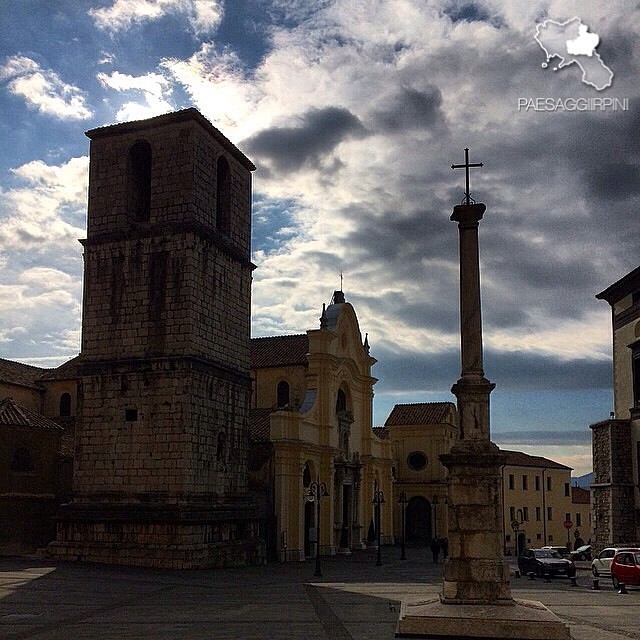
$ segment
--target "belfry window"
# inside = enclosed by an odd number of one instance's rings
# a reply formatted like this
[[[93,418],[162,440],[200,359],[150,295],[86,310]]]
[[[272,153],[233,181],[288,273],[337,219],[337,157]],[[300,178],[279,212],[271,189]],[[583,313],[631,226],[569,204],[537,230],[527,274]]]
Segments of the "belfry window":
[[[67,417],[71,416],[71,395],[68,393],[63,393],[60,398],[59,409],[59,413],[60,417]]]
[[[219,462],[224,462],[226,457],[226,436],[224,432],[220,432],[218,435],[217,441],[216,460]]]
[[[338,414],[347,410],[347,400],[345,392],[341,389],[339,389],[337,394],[336,405],[336,413]]]
[[[289,385],[287,381],[280,381],[277,386],[277,407],[282,408],[286,407],[290,401],[290,389]]]
[[[131,218],[137,221],[145,221],[149,219],[150,211],[151,189],[151,169],[152,157],[150,145],[144,141],[138,141],[131,148],[129,152],[129,168],[128,203]]]
[[[220,156],[217,161],[216,182],[216,226],[218,230],[226,234],[230,233],[231,223],[231,173],[228,161],[224,156]]]

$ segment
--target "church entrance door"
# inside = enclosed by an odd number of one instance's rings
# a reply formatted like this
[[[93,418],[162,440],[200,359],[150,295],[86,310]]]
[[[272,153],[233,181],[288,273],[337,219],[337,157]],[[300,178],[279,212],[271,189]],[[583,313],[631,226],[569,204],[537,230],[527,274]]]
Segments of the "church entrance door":
[[[425,545],[431,542],[432,535],[431,512],[431,504],[427,499],[421,496],[414,496],[408,501],[406,512],[406,541],[411,544],[418,545]]]

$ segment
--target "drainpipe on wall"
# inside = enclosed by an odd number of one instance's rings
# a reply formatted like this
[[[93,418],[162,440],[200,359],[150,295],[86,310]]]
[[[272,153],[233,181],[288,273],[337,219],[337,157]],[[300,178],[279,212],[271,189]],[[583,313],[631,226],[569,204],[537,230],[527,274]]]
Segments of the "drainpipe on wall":
[[[546,501],[545,497],[546,495],[546,483],[545,478],[546,468],[542,468],[542,504],[543,536],[543,546],[547,545],[547,524]]]
[[[502,509],[503,541],[503,554],[506,555],[506,539],[505,516],[505,499],[504,476],[504,471],[506,464],[501,466],[502,490]]]

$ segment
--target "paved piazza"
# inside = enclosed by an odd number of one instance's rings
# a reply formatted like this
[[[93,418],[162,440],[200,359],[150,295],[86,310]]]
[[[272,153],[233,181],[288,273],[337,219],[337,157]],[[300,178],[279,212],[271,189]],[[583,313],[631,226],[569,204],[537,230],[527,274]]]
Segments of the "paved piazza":
[[[278,564],[244,569],[176,571],[64,563],[22,558],[0,558],[0,636],[3,640],[86,639],[237,639],[372,640],[393,639],[401,598],[439,593],[442,564],[434,565],[424,549],[407,549],[407,561],[399,560],[400,548],[383,548],[383,566],[375,567],[375,551],[361,551],[346,557],[322,559],[323,578],[313,578],[314,563]],[[613,591],[610,580],[601,579],[602,591],[593,591],[587,563],[578,569],[578,587],[571,587],[565,578],[548,582],[511,577],[513,597],[541,601],[570,626],[574,640],[608,640],[639,639],[640,588],[630,588],[627,596]]]

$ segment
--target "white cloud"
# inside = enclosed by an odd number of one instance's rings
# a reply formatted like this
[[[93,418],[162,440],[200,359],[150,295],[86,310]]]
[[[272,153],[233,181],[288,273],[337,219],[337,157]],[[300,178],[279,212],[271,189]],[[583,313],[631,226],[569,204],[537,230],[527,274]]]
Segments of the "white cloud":
[[[197,107],[215,124],[227,132],[231,132],[241,138],[258,129],[270,116],[268,109],[261,113],[255,108],[263,90],[246,77],[244,68],[239,58],[233,52],[226,50],[218,52],[212,43],[204,43],[188,60],[166,59],[160,65],[171,74],[173,79],[182,85]]]
[[[172,88],[169,82],[163,75],[156,73],[151,73],[141,76],[133,76],[116,72],[109,74],[100,72],[96,76],[103,86],[121,92],[139,91],[144,99],[144,104],[135,101],[127,102],[120,107],[115,118],[120,121],[143,119],[171,111],[174,107],[167,99],[172,94]]]
[[[83,119],[90,118],[94,114],[87,104],[84,94],[78,87],[64,82],[54,70],[44,69],[35,61],[25,56],[14,56],[6,59],[4,64],[0,69],[0,80],[7,81],[7,88],[14,94],[23,97],[28,105],[36,107],[40,112],[60,118]]]
[[[87,195],[88,157],[71,158],[61,165],[48,165],[41,161],[32,161],[12,170],[23,184],[1,192],[0,214],[4,220],[0,230],[0,251],[4,253],[21,249],[43,253],[59,249],[64,255],[71,251],[78,253],[77,239],[84,236],[84,221]]]
[[[165,16],[173,14],[185,14],[194,33],[201,34],[210,32],[218,26],[222,18],[222,3],[217,0],[115,0],[111,6],[98,9],[92,9],[88,12],[93,18],[96,24],[100,28],[114,32],[131,28],[134,24],[157,20]]]

